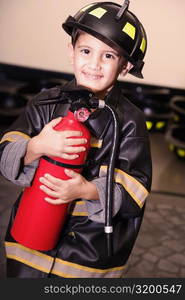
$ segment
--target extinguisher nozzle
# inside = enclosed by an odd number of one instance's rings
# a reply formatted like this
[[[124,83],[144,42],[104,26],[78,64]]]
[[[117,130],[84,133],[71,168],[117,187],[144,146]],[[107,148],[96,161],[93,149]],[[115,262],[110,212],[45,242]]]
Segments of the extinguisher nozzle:
[[[113,226],[105,226],[104,229],[105,234],[106,232],[107,247],[107,253],[108,257],[111,257],[113,254],[113,245],[112,236],[113,230]]]
[[[91,108],[104,108],[105,106],[105,101],[97,98],[95,97],[93,97],[89,99],[89,104]]]
[[[113,244],[112,233],[106,233],[107,248],[107,255],[108,257],[112,257],[113,255]]]

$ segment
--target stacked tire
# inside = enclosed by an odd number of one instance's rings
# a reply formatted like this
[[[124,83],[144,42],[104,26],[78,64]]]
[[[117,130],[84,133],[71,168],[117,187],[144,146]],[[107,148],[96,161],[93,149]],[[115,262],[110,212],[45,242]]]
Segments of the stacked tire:
[[[170,101],[171,93],[169,89],[161,88],[152,89],[148,88],[143,89],[143,88],[139,86],[137,87],[136,87],[135,91],[127,90],[123,91],[127,98],[143,111],[145,116],[147,128],[149,132],[165,132],[168,125],[168,123],[171,117],[171,109],[169,105]]]
[[[165,137],[169,145],[170,150],[180,159],[185,161],[185,96],[179,95],[178,95],[171,97],[170,106],[173,113],[171,120],[170,120],[168,128],[166,132]]]

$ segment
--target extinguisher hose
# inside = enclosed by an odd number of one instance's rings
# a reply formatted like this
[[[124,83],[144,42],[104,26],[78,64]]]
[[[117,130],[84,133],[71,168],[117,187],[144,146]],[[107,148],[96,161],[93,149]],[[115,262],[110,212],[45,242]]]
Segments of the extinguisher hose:
[[[110,157],[107,173],[106,182],[106,194],[105,215],[105,225],[104,230],[106,234],[108,255],[110,258],[113,254],[113,244],[112,235],[113,231],[112,220],[112,209],[113,203],[114,183],[114,173],[116,157],[119,144],[119,122],[117,114],[113,107],[109,106],[110,105],[105,104],[105,106],[111,113],[111,114],[113,121],[113,138]]]
[[[113,137],[112,144],[107,172],[106,181],[106,193],[105,214],[105,223],[104,230],[106,234],[107,246],[107,254],[110,258],[113,254],[113,240],[112,235],[113,231],[112,220],[113,200],[114,186],[114,173],[116,158],[118,148],[119,144],[119,121],[117,113],[113,107],[107,104],[106,105],[104,100],[102,100],[92,97],[89,102],[90,102],[91,107],[96,108],[103,108],[105,107],[111,114],[111,115],[113,122]]]

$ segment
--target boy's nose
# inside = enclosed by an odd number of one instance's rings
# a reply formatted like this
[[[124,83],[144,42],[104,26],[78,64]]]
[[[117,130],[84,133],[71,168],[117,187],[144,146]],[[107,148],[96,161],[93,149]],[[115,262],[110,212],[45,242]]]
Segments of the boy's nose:
[[[92,70],[100,70],[101,66],[100,59],[98,56],[95,56],[91,57],[91,59],[89,65]]]

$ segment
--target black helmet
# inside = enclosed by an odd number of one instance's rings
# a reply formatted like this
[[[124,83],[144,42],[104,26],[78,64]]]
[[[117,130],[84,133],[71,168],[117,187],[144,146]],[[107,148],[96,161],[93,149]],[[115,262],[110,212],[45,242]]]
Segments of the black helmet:
[[[125,0],[124,5],[122,6],[118,4],[111,2],[99,2],[90,4],[80,9],[74,17],[70,16],[66,19],[65,23],[62,24],[63,29],[70,35],[73,37],[77,29],[84,31],[94,36],[102,41],[111,47],[119,51],[123,54],[125,58],[133,64],[133,68],[128,72],[137,77],[144,78],[141,72],[144,64],[143,59],[145,55],[147,46],[147,40],[146,33],[142,25],[135,15],[128,10],[129,1]]]

